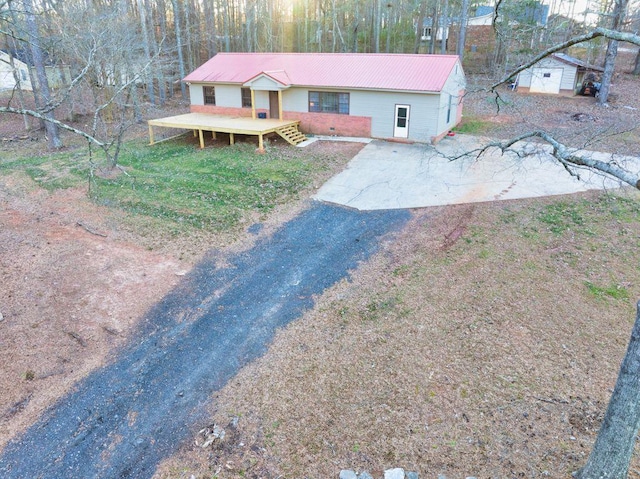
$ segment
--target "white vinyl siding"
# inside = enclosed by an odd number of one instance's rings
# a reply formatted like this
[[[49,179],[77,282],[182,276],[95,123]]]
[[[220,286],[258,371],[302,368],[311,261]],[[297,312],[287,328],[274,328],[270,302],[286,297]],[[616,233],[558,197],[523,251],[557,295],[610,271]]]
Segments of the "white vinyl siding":
[[[395,111],[396,105],[400,104],[410,106],[411,111],[410,116],[408,138],[420,141],[430,141],[432,136],[436,135],[438,99],[440,95],[423,93],[408,93],[392,92],[361,91],[351,93],[351,115],[371,117],[371,136],[378,138],[390,138],[394,136]]]
[[[220,84],[215,84],[215,94],[216,102],[215,106],[224,107],[234,107],[241,108],[242,106],[241,87],[236,85]],[[190,86],[190,94],[191,104],[196,105],[205,105],[204,101],[203,84],[191,84]],[[256,92],[256,98],[266,92]],[[267,99],[267,108],[268,106],[268,97]]]
[[[309,113],[309,91],[323,91],[349,94],[349,116],[367,117],[371,119],[371,136],[375,138],[392,138],[394,134],[395,112],[396,105],[409,105],[410,113],[408,138],[414,140],[428,142],[455,126],[460,102],[459,92],[465,88],[463,71],[459,63],[447,81],[442,93],[412,93],[392,91],[303,88],[292,87],[282,91],[282,107],[284,112],[292,112]],[[241,107],[241,85],[216,84],[216,104],[221,107]],[[269,91],[254,91],[256,109],[269,109]],[[190,89],[192,104],[202,105],[202,86],[192,84]],[[449,112],[449,96],[451,96],[451,108]],[[450,112],[449,123],[445,120]]]
[[[458,111],[462,99],[459,97],[460,91],[465,89],[464,76],[461,66],[457,64],[457,70],[455,67],[453,73],[445,83],[440,96],[438,118],[438,135],[453,128],[456,123]]]
[[[530,86],[530,92],[535,93],[548,93],[555,94],[559,93],[563,74],[563,68],[532,68],[532,74]]]
[[[216,106],[223,107],[234,107],[241,108],[242,104],[240,91],[240,87],[234,85],[216,84]]]
[[[394,117],[396,104],[405,104],[411,106],[411,115],[409,129],[409,138],[420,141],[431,141],[432,137],[440,133],[436,131],[438,116],[439,94],[351,90],[350,95],[349,116],[371,117],[371,136],[378,138],[393,138]],[[291,111],[306,112],[308,108],[308,89],[292,88],[283,92],[283,111]]]
[[[190,99],[191,105],[204,105],[203,89],[203,85],[199,84],[192,84],[189,87]]]
[[[575,86],[577,71],[577,67],[573,65],[570,65],[553,58],[547,58],[537,63],[533,68],[553,69],[560,68],[563,70],[560,85],[560,90],[566,90],[573,91]],[[532,72],[531,68],[521,72],[518,81],[518,86],[528,88],[531,86]]]

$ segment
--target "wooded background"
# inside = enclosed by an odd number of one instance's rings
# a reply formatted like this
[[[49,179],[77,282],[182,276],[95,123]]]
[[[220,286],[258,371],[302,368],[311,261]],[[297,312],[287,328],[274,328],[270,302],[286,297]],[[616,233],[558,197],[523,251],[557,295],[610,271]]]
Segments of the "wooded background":
[[[39,120],[53,149],[62,146],[57,128],[72,130],[103,150],[114,164],[124,133],[131,124],[144,120],[144,106],[161,106],[174,95],[187,100],[186,85],[180,80],[219,51],[254,52],[451,53],[460,55],[467,73],[479,73],[491,79],[507,79],[510,72],[545,50],[599,27],[634,34],[639,28],[640,0],[498,0],[494,3],[463,0],[201,0],[0,0],[0,49],[10,53],[8,62],[20,61],[29,66],[28,78],[23,78],[11,64],[16,86],[0,107],[0,113],[22,114],[28,131],[34,118]],[[606,54],[604,91],[613,72],[616,43],[600,36],[572,45],[572,53],[592,63],[601,63]],[[75,118],[90,116],[89,126],[73,127]],[[34,94],[22,92],[26,84]],[[640,61],[636,61],[636,73],[640,73]],[[485,23],[476,21],[484,15]],[[606,103],[606,94],[599,99]]]
[[[320,52],[469,53],[465,66],[468,70],[499,73],[522,62],[524,58],[595,26],[614,27],[615,0],[552,0],[545,5],[535,0],[498,1],[494,26],[468,27],[482,33],[470,40],[466,22],[495,3],[466,0],[186,0],[16,0],[8,1],[0,0],[0,48],[33,65],[35,61],[29,47],[29,42],[37,41],[45,53],[43,61],[48,65],[68,65],[75,77],[90,64],[86,75],[94,85],[113,86],[125,83],[144,70],[139,80],[145,83],[149,102],[162,103],[178,86],[181,78],[220,51],[265,52]],[[622,28],[635,33],[638,29],[638,2],[631,2]],[[590,60],[597,61],[603,42],[594,42],[587,53]],[[32,12],[36,26],[29,27],[28,20]],[[448,32],[448,41],[442,42],[443,32]],[[437,32],[431,35],[433,25],[438,25]]]

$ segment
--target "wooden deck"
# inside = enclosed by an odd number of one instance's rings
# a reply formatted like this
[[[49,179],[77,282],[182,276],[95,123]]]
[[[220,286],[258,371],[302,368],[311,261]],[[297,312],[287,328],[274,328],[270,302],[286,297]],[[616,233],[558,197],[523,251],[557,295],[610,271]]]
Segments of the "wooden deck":
[[[297,130],[299,121],[286,121],[274,119],[254,119],[246,117],[234,117],[200,113],[190,113],[180,115],[152,120],[148,120],[150,141],[150,145],[155,144],[153,127],[161,127],[193,130],[194,136],[199,135],[200,147],[204,149],[204,131],[211,132],[214,139],[217,133],[228,133],[230,137],[230,144],[234,144],[234,134],[259,136],[259,149],[263,151],[263,135],[273,132],[281,133],[277,130],[284,130],[293,127]]]

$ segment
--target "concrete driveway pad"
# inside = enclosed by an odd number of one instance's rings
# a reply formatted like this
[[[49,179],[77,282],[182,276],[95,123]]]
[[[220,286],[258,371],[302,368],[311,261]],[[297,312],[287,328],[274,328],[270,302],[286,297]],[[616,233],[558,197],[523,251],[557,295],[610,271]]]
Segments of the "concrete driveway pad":
[[[346,169],[329,180],[316,194],[315,199],[347,206],[362,210],[370,210],[423,207],[568,194],[588,190],[621,187],[620,182],[609,179],[585,169],[576,170],[581,179],[571,175],[549,154],[550,148],[545,145],[527,143],[520,146],[519,152],[528,154],[521,158],[515,153],[502,154],[497,148],[490,150],[478,159],[475,154],[452,159],[479,148],[487,142],[469,135],[457,135],[443,139],[437,146],[374,141],[368,144],[349,163]],[[634,172],[640,172],[640,158],[615,156],[615,161]],[[612,155],[604,153],[583,152],[593,157],[606,161],[612,161]]]

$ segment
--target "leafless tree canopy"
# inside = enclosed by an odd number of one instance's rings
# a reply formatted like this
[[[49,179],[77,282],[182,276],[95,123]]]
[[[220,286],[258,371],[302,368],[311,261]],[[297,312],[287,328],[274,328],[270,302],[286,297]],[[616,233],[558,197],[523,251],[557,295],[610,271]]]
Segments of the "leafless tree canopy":
[[[492,95],[514,75],[554,52],[580,44],[590,56],[603,49],[606,41],[626,41],[637,45],[638,1],[587,2],[590,10],[585,10],[576,0],[545,2],[518,0],[498,0],[485,25],[476,25],[484,12],[477,2],[462,0],[351,0],[339,2],[332,0],[208,0],[201,2],[178,0],[126,0],[49,2],[45,0],[0,0],[0,47],[33,65],[31,82],[35,93],[36,109],[26,108],[18,95],[13,95],[11,103],[0,106],[0,113],[18,113],[43,121],[49,128],[48,136],[53,147],[61,146],[54,127],[75,131],[117,161],[110,148],[117,145],[128,125],[142,119],[141,104],[161,105],[173,95],[187,95],[180,78],[220,51],[362,52],[415,53],[449,53],[463,56],[466,68],[487,74],[496,80],[488,89]],[[72,115],[91,115],[90,127],[82,130],[68,125],[58,112],[61,104],[67,105]],[[483,45],[467,44],[468,32],[475,28],[491,29],[491,49],[479,53]],[[58,67],[70,73],[64,85],[48,85],[49,79],[44,70]],[[552,137],[533,134],[546,142]]]

